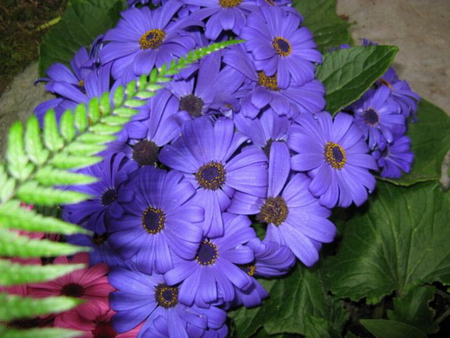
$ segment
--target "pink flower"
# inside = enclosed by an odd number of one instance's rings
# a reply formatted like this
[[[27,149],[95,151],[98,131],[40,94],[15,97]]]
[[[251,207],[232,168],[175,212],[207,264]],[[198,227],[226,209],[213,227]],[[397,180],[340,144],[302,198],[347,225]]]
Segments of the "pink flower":
[[[109,268],[106,264],[101,263],[88,268],[77,270],[72,273],[49,282],[33,284],[29,294],[39,298],[63,295],[78,298],[86,301],[86,302],[69,311],[55,315],[55,326],[60,326],[61,321],[67,322],[67,318],[70,318],[75,313],[88,319],[93,320],[98,307],[103,308],[105,313],[109,309],[108,300],[109,293],[115,290],[108,282],[107,275]],[[81,263],[88,266],[89,262],[89,255],[86,253],[78,253],[71,260],[64,256],[55,259],[53,264],[77,264]]]

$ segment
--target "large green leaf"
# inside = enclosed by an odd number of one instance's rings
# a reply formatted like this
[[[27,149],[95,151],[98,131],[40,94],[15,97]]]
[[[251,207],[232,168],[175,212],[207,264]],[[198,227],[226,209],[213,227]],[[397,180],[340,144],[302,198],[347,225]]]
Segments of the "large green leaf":
[[[293,6],[305,17],[304,25],[312,31],[314,39],[317,44],[320,51],[325,52],[344,44],[353,44],[352,38],[348,31],[350,24],[338,17],[335,11],[336,5],[336,0],[317,0],[313,1],[309,0],[293,0]]]
[[[343,303],[333,298],[327,294],[327,287],[324,283],[319,266],[310,270],[300,265],[287,277],[275,280],[259,280],[271,296],[259,307],[248,309],[243,307],[229,314],[234,320],[237,329],[236,337],[249,337],[254,334],[263,326],[268,335],[283,333],[305,334],[314,330],[323,330],[329,326],[331,338],[334,331],[341,332],[348,315],[343,307]],[[316,319],[323,319],[318,328],[307,327]],[[317,318],[310,318],[306,315]]]
[[[66,10],[59,23],[53,27],[44,37],[40,49],[39,74],[44,77],[46,71],[53,63],[58,62],[68,65],[70,61],[74,56],[81,46],[89,46],[99,34],[104,34],[107,29],[111,28],[116,24],[120,17],[120,12],[123,8],[123,1],[117,0],[89,0],[75,3]]]
[[[326,269],[331,291],[339,297],[347,297],[355,301],[367,296],[369,303],[377,303],[380,298],[396,290],[398,295],[404,296],[415,286],[438,281],[445,283],[450,283],[450,246],[448,245],[450,236],[450,194],[444,194],[436,182],[428,182],[414,185],[408,188],[394,186],[390,183],[378,182],[375,194],[370,197],[366,207],[355,210],[352,216],[347,220],[337,223],[343,235],[337,254],[326,261]]]
[[[361,322],[365,328],[369,330],[376,338],[387,338],[385,337],[394,338],[426,338],[427,336],[415,327],[410,325],[395,321],[389,320],[379,319],[381,320],[361,320]]]
[[[441,175],[441,167],[445,154],[450,148],[450,119],[444,111],[427,101],[422,99],[418,107],[418,123],[409,123],[409,129],[407,134],[411,139],[411,148],[414,153],[415,157],[410,173],[402,176],[399,180],[388,180],[394,184],[403,185],[407,186],[419,182],[439,179]]]
[[[394,310],[388,310],[387,313],[389,319],[411,325],[416,327],[420,330],[427,334],[437,332],[439,328],[433,320],[435,313],[428,305],[434,298],[436,288],[431,286],[424,286],[422,287],[416,287],[403,297],[395,297],[393,300]]]
[[[326,110],[333,114],[355,101],[367,91],[373,83],[381,77],[386,72],[393,61],[398,49],[396,46],[374,46],[365,47],[359,46],[340,50],[330,53],[324,55],[323,63],[317,69],[316,76],[326,86],[326,99],[327,103]]]

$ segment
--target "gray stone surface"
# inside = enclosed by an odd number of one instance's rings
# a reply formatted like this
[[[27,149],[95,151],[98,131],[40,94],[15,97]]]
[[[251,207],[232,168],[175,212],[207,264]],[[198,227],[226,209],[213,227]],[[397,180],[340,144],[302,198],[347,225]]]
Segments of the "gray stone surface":
[[[44,84],[39,84],[34,87],[34,82],[37,78],[38,70],[37,63],[34,63],[29,66],[20,74],[16,76],[16,77],[0,98],[0,144],[1,154],[4,154],[3,150],[7,131],[13,122],[17,120],[25,121],[27,117],[31,114],[36,105],[44,101],[54,97],[55,96],[45,93]]]
[[[337,0],[337,13],[348,16],[350,22],[357,22],[350,29],[352,36],[359,45],[362,38],[367,38],[380,44],[395,45],[400,48],[394,63],[394,67],[401,78],[408,81],[413,89],[420,95],[443,109],[446,113],[450,115],[450,39],[448,35],[450,31],[450,0]]]

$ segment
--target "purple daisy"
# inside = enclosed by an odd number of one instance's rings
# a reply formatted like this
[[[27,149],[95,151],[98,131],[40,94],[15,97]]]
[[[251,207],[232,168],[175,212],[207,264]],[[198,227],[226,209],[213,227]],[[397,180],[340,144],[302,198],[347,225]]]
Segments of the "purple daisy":
[[[323,111],[326,104],[324,96],[325,94],[325,88],[321,82],[317,80],[312,80],[305,83],[298,83],[292,82],[288,88],[281,88],[279,85],[277,72],[269,77],[264,71],[257,71],[254,65],[249,58],[248,53],[244,52],[241,46],[235,46],[225,51],[223,61],[231,67],[240,72],[247,78],[246,85],[239,90],[238,95],[242,98],[241,105],[241,112],[247,117],[254,118],[259,114],[261,110],[267,107],[271,107],[279,116],[286,115],[291,118],[295,118],[300,113],[315,113]]]
[[[298,259],[308,266],[312,265],[319,259],[318,252],[321,243],[330,243],[334,238],[336,230],[334,225],[327,218],[332,212],[320,204],[318,198],[314,197],[308,189],[311,181],[305,174],[296,174],[290,178],[289,150],[286,144],[282,142],[273,142],[270,150],[269,167],[269,181],[267,197],[250,199],[242,193],[236,193],[233,197],[232,203],[228,209],[229,212],[240,214],[257,214],[257,220],[267,224],[266,240],[274,242],[289,247]]]
[[[376,146],[384,148],[385,144],[392,142],[395,134],[402,134],[406,131],[405,118],[400,111],[400,107],[394,101],[389,99],[391,95],[391,89],[387,86],[382,86],[374,90],[370,90],[364,94],[362,98],[352,105],[351,108],[354,112],[355,116],[355,123],[362,131],[364,136],[368,143],[370,149],[374,150]]]
[[[231,31],[237,35],[239,34],[246,23],[247,15],[252,12],[258,10],[254,0],[181,0],[183,3],[196,6],[200,6],[201,8],[195,11],[192,15],[193,18],[202,20],[208,18],[205,29],[205,36],[209,39],[216,40],[223,31]]]
[[[180,110],[188,112],[192,118],[212,114],[227,114],[231,109],[235,111],[239,109],[239,104],[237,99],[235,93],[239,88],[244,78],[240,73],[229,67],[221,68],[221,58],[220,53],[213,53],[200,61],[197,76],[192,76],[186,80],[173,81],[168,84],[166,88],[172,92],[179,100]]]
[[[150,99],[148,104],[141,109],[140,118],[127,124],[126,129],[131,140],[130,143],[133,147],[132,156],[133,160],[137,162],[139,166],[148,165],[155,165],[158,160],[158,155],[160,147],[171,142],[180,134],[181,127],[180,126],[182,122],[189,118],[183,114],[179,113],[179,103],[176,97],[172,95],[170,91],[163,89],[154,97]]]
[[[238,267],[250,263],[254,260],[253,250],[244,244],[257,237],[247,216],[234,215],[229,213],[223,213],[224,224],[224,236],[216,238],[205,238],[198,248],[195,259],[188,260],[177,259],[173,269],[167,272],[164,277],[168,285],[174,285],[182,283],[179,287],[179,298],[181,302],[189,305],[194,303],[199,306],[207,308],[212,304],[232,301],[235,296],[235,288],[242,290],[247,290],[253,285],[253,281],[247,273]]]
[[[168,286],[161,275],[156,274],[148,275],[138,271],[132,271],[118,267],[112,269],[108,277],[110,284],[119,290],[110,294],[110,307],[117,312],[112,318],[112,323],[116,331],[120,333],[127,332],[144,322],[137,337],[169,337],[174,338],[201,337],[207,328],[219,328],[225,324],[226,312],[213,306],[208,309],[201,309],[195,305],[187,306],[182,303],[179,297],[179,286]]]
[[[234,131],[234,122],[226,118],[219,118],[214,124],[204,116],[184,123],[182,127],[181,137],[171,145],[164,146],[160,153],[159,159],[162,163],[171,168],[181,171],[197,190],[192,203],[204,206],[205,212],[204,232],[206,236],[211,237],[221,236],[223,232],[222,212],[228,207],[231,198],[235,191],[245,192],[251,198],[258,196],[262,197],[266,194],[267,180],[267,158],[262,150],[255,147],[246,147],[238,154],[238,149],[247,139],[243,134]]]
[[[187,54],[187,52],[195,47],[195,41],[189,34],[181,29],[186,25],[196,24],[192,21],[183,20],[175,22],[173,19],[181,5],[183,4],[175,0],[167,2],[163,7],[151,11],[148,7],[139,8],[132,8],[126,11],[122,12],[122,18],[116,26],[105,34],[104,41],[109,41],[100,52],[100,59],[103,64],[113,61],[112,74],[115,79],[119,79],[128,67],[132,67],[132,72],[137,76],[149,73],[154,66],[159,67],[166,62],[170,62],[173,58]]]
[[[311,33],[307,28],[303,27],[299,28],[301,21],[300,17],[277,7],[260,7],[260,13],[254,13],[249,16],[247,20],[247,26],[243,28],[240,37],[248,41],[245,44],[248,50],[252,53],[257,70],[262,72],[269,77],[277,74],[278,78],[278,86],[283,89],[288,87],[292,81],[302,86],[305,83],[314,79],[315,69],[315,63],[319,63],[323,60],[320,52],[316,50],[316,46]]]
[[[191,184],[183,179],[183,175],[176,171],[169,172],[149,166],[144,166],[128,181],[127,188],[134,192],[134,199],[129,203],[123,205],[124,215],[117,219],[113,219],[109,226],[111,246],[121,254],[124,259],[132,259],[140,271],[150,274],[154,271],[164,273],[173,267],[173,256],[177,255],[186,259],[191,259],[195,256],[197,248],[202,238],[203,232],[201,227],[204,211],[201,207],[189,203],[195,191]]]
[[[72,204],[64,206],[63,213],[64,218],[69,221],[76,224],[81,224],[86,223],[86,228],[93,231],[98,234],[103,234],[106,230],[106,223],[112,218],[120,218],[123,214],[122,204],[132,199],[132,192],[126,189],[122,189],[122,185],[128,180],[128,176],[137,169],[137,165],[132,163],[123,153],[117,154],[110,154],[100,163],[80,170],[77,172],[99,178],[98,181],[89,185],[75,186],[70,187],[71,190],[82,192],[94,196],[93,198],[76,204]]]
[[[288,142],[289,147],[297,153],[291,159],[291,166],[293,170],[307,172],[312,179],[309,188],[313,195],[320,198],[320,202],[326,207],[331,208],[337,205],[341,207],[347,207],[353,202],[359,206],[367,199],[368,193],[374,190],[376,182],[374,177],[368,169],[378,170],[378,167],[373,157],[367,153],[368,149],[361,132],[353,122],[352,116],[344,113],[337,114],[333,121],[330,114],[324,112],[315,115],[316,117],[306,114],[301,115],[298,121],[301,124],[292,126]]]
[[[387,144],[386,148],[382,151],[378,150],[374,151],[372,155],[377,159],[377,162],[381,170],[380,176],[386,178],[400,178],[403,172],[407,173],[410,171],[412,163],[414,159],[414,155],[410,148],[411,141],[408,136],[403,135],[395,138],[392,144]]]

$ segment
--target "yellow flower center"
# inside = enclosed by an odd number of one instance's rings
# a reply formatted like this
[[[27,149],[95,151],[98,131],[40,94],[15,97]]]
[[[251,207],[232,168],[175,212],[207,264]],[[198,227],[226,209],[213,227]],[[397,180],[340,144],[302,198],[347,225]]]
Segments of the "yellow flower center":
[[[291,54],[292,50],[292,47],[290,43],[287,39],[281,37],[277,37],[273,40],[272,45],[273,47],[279,56],[285,57]]]
[[[264,72],[260,71],[262,72],[258,72],[258,84],[271,90],[275,91],[279,91],[280,89],[277,85],[277,74],[271,75],[273,76],[267,76]]]
[[[160,47],[163,42],[166,35],[167,34],[163,31],[159,29],[154,29],[148,31],[142,35],[139,41],[140,46],[142,50],[151,49],[156,49]]]
[[[346,154],[343,148],[339,145],[330,141],[325,145],[325,151],[324,155],[327,162],[335,169],[342,169],[344,166],[346,162]]]
[[[238,6],[240,3],[241,5],[242,0],[219,0],[219,5],[222,7],[226,8],[230,8]]]

